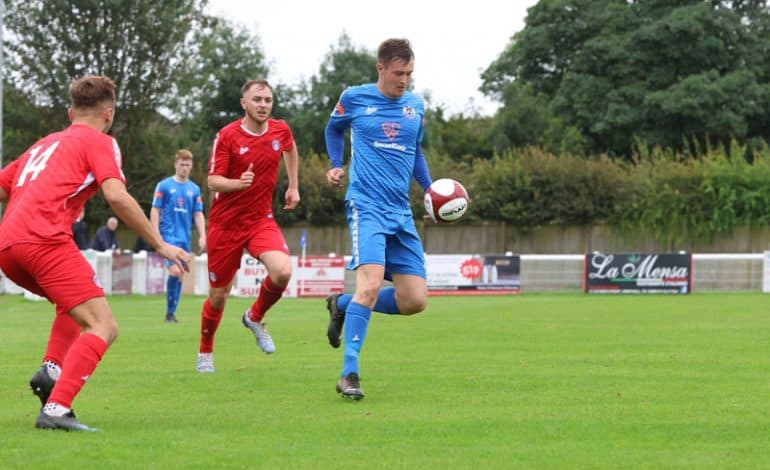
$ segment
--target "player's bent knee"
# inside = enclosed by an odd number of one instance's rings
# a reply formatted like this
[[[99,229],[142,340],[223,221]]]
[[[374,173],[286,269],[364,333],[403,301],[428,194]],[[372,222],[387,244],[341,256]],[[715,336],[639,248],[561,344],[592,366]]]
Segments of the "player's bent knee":
[[[291,268],[284,270],[280,270],[276,272],[270,274],[271,281],[276,285],[283,287],[287,286],[291,278]]]
[[[111,323],[108,327],[106,342],[109,345],[113,344],[119,336],[119,328],[117,324],[113,319]]]
[[[427,298],[419,298],[417,299],[412,299],[408,302],[402,307],[400,307],[400,313],[403,315],[413,315],[424,311],[427,306]]]
[[[209,293],[209,302],[212,308],[219,310],[223,309],[229,296],[229,292],[225,289],[211,289]]]

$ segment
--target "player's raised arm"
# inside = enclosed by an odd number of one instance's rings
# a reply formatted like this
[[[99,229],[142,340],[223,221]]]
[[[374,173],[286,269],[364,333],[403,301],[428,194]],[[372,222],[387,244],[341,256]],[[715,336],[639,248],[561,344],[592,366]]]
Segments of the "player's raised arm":
[[[251,186],[254,180],[253,162],[251,163],[247,169],[247,170],[240,174],[240,178],[234,179],[219,175],[209,175],[207,181],[209,189],[213,191],[225,193],[239,191],[243,190]]]

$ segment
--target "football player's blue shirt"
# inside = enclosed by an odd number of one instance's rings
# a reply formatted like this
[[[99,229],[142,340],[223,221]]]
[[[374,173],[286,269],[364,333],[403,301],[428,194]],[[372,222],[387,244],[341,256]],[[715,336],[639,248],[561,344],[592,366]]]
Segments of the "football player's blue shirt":
[[[159,229],[164,240],[170,243],[174,241],[183,242],[189,246],[194,213],[203,211],[201,194],[199,186],[190,180],[183,183],[178,182],[171,176],[159,182],[155,189],[152,207],[160,209],[160,220]]]
[[[351,160],[346,200],[354,200],[357,206],[376,206],[378,210],[411,215],[409,201],[409,187],[413,174],[424,189],[430,184],[430,178],[420,147],[424,134],[424,104],[421,98],[410,92],[405,92],[400,98],[390,98],[382,94],[373,83],[349,88],[342,94],[331,116],[326,128],[327,148],[333,167],[341,167],[344,143],[341,137],[347,127],[351,128]]]

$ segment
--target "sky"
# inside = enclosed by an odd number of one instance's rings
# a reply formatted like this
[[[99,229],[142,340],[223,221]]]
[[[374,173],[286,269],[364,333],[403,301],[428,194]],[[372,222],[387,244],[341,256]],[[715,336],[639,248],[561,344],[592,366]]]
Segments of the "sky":
[[[429,92],[432,105],[440,105],[451,114],[473,114],[474,110],[483,115],[492,115],[500,105],[486,99],[478,90],[481,83],[480,74],[504,51],[512,36],[523,28],[528,8],[536,4],[537,0],[473,0],[466,2],[419,0],[408,3],[361,0],[285,0],[274,2],[259,2],[252,0],[210,0],[207,12],[244,25],[258,36],[270,69],[270,82],[295,85],[317,74],[323,58],[337,42],[343,32],[347,33],[355,47],[374,52],[381,41],[390,37],[409,38],[415,53],[414,90],[424,96]]]

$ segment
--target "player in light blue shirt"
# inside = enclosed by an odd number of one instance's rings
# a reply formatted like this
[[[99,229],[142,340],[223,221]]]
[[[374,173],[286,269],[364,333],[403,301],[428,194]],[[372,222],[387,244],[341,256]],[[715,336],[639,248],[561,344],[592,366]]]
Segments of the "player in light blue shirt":
[[[344,398],[363,399],[359,375],[359,355],[367,332],[371,311],[394,315],[413,315],[425,309],[427,302],[427,291],[424,253],[409,203],[409,187],[413,177],[425,190],[431,185],[430,175],[421,147],[424,131],[424,102],[407,89],[414,67],[414,54],[408,41],[404,39],[388,39],[379,46],[377,57],[378,83],[352,87],[343,92],[328,122],[325,133],[327,149],[332,165],[326,176],[329,184],[340,186],[345,173],[343,166],[344,133],[349,127],[351,135],[351,158],[348,187],[345,198],[347,220],[350,228],[352,259],[348,268],[356,270],[355,294],[333,294],[326,299],[330,317],[327,334],[330,344],[338,348],[344,323],[344,354],[342,373],[336,389]],[[393,287],[380,288],[383,279],[393,280]]]
[[[201,251],[205,248],[206,240],[205,224],[200,187],[189,179],[193,163],[193,155],[188,149],[180,149],[175,156],[175,175],[165,178],[158,183],[155,189],[150,216],[151,222],[159,231],[164,241],[170,244],[184,249],[189,253],[192,225],[194,221],[199,235],[198,246]],[[183,272],[177,265],[167,262],[169,274],[166,285],[167,307],[165,321],[176,323],[177,319],[175,314],[181,293]]]

